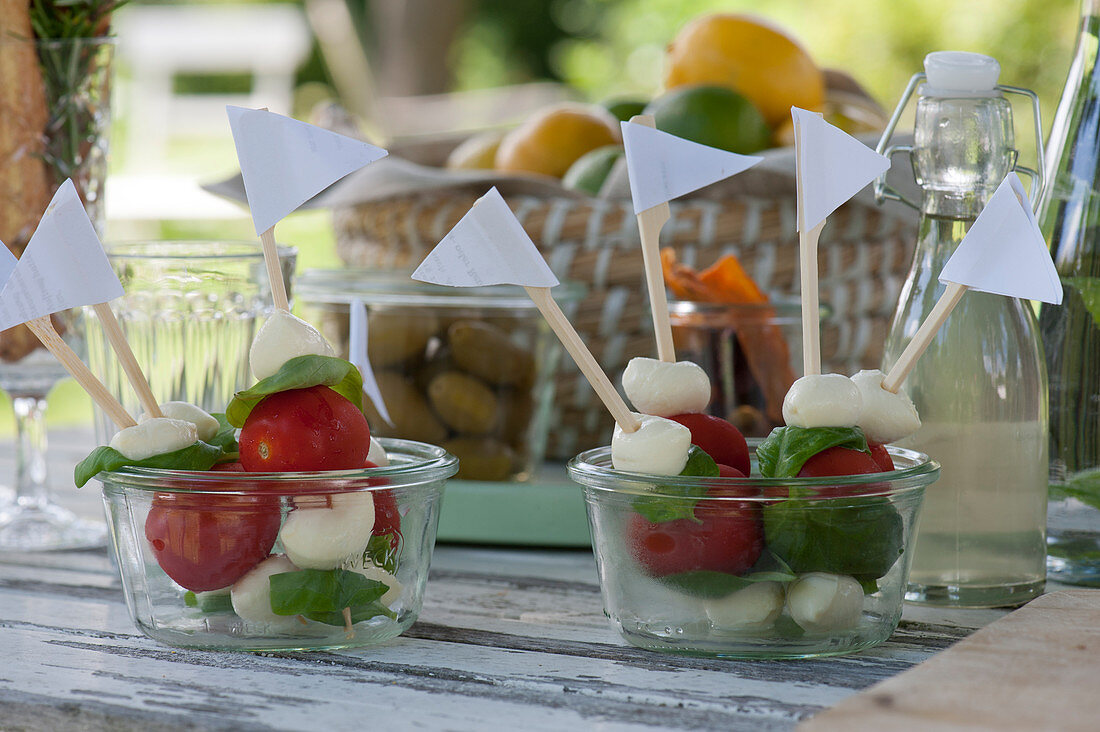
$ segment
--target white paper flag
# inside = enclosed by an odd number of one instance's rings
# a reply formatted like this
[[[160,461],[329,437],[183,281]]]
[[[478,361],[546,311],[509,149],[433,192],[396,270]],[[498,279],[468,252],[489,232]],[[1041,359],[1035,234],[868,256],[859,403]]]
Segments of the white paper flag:
[[[66,180],[55,194],[22,256],[18,260],[0,295],[0,331],[32,319],[76,307],[106,302],[123,295],[123,289],[105,253],[71,180]]]
[[[533,287],[553,287],[560,283],[498,191],[494,187],[480,199],[428,255],[412,275],[411,279],[443,285],[465,287],[499,284],[511,284]]]
[[[798,218],[800,231],[809,231],[890,167],[889,160],[841,130],[825,122],[820,114],[792,106],[796,145],[798,174],[801,178],[801,192]]]
[[[953,282],[978,291],[1057,304],[1061,304],[1063,291],[1060,279],[1021,182],[1016,173],[1010,173],[1000,185],[944,267],[939,278],[940,282]]]
[[[359,369],[363,379],[363,391],[371,401],[381,417],[392,427],[394,424],[389,414],[368,357],[368,319],[365,305],[362,300],[356,298],[349,304],[349,361]]]
[[[2,241],[0,241],[0,291],[2,291],[10,277],[17,263],[17,259]]]
[[[621,123],[631,193],[636,214],[695,190],[745,171],[761,161],[761,157],[741,155],[693,142],[647,126],[625,121]]]
[[[386,150],[309,124],[263,110],[227,106],[227,112],[237,152],[246,194],[257,234],[261,235],[308,200],[348,174],[388,155]]]

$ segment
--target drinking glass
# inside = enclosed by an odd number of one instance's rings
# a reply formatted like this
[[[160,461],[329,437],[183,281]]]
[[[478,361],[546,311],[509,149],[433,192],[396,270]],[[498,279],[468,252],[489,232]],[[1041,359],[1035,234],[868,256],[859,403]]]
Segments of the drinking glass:
[[[0,36],[0,241],[18,256],[23,251],[56,189],[71,177],[94,224],[101,223],[109,115],[109,83],[114,41],[103,38],[78,38],[36,41]],[[0,387],[11,395],[17,422],[15,500],[0,505],[0,550],[26,551],[82,548],[105,545],[105,525],[83,520],[49,499],[46,478],[45,394],[67,373],[23,325],[0,333]],[[53,317],[55,327],[79,354],[84,348],[79,312],[62,312]]]
[[[106,528],[103,523],[79,518],[76,514],[52,501],[47,483],[47,466],[46,397],[51,388],[67,374],[63,366],[47,351],[41,347],[33,334],[21,326],[5,331],[0,348],[0,387],[10,395],[16,420],[15,465],[15,500],[0,509],[0,551],[33,551],[88,548],[106,545]],[[80,312],[73,310],[55,314],[52,319],[56,329],[78,354],[84,350]]]
[[[157,402],[177,400],[193,403],[209,412],[223,412],[233,394],[250,383],[248,352],[256,331],[273,305],[261,247],[257,241],[149,241],[106,244],[107,254],[125,290],[124,296],[110,303],[123,332],[144,370]],[[86,308],[89,366],[135,418],[143,409],[132,390],[92,310]],[[105,445],[117,429],[111,420],[97,408],[95,421],[97,442]],[[288,294],[296,260],[296,249],[280,248],[280,262]]]

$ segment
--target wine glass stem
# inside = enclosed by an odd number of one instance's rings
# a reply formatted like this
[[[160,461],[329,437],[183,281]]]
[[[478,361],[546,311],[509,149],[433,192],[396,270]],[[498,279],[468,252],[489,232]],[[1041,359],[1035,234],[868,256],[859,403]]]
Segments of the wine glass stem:
[[[15,396],[12,400],[17,426],[16,461],[16,498],[21,507],[33,509],[46,507],[48,501],[46,476],[47,476],[46,464],[47,434],[45,417],[46,409],[46,398],[37,396]]]

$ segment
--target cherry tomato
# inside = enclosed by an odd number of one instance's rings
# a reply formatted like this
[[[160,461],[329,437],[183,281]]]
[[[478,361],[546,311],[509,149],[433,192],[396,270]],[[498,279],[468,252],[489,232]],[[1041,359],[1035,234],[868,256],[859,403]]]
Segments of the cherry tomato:
[[[832,447],[816,454],[805,462],[797,477],[820,477],[858,475],[880,473],[881,469],[872,456],[861,451],[842,447]],[[856,486],[822,486],[817,488],[817,495],[825,497],[836,497],[850,495],[862,489]]]
[[[246,470],[254,472],[316,471],[347,469],[361,467],[366,461],[370,443],[370,432],[364,415],[355,405],[328,387],[316,386],[309,388],[283,391],[267,397],[254,408],[245,422],[240,435],[240,461]]]
[[[754,565],[763,549],[764,541],[761,513],[758,507],[747,502],[703,499],[697,503],[694,510],[695,521],[683,518],[654,524],[640,514],[632,514],[627,525],[627,539],[631,554],[649,574],[659,577],[685,572],[705,570],[742,574]],[[711,490],[711,495],[718,495],[719,490]]]
[[[841,447],[832,447],[814,455],[805,462],[799,472],[797,477],[823,477],[868,474],[881,472],[880,468],[871,455],[858,450]]]
[[[145,525],[145,535],[160,566],[170,578],[183,587],[196,592],[218,589],[231,585],[270,554],[279,531],[281,515],[278,499],[272,496],[219,496],[160,493],[155,495]]]
[[[234,461],[232,462],[218,463],[210,468],[211,471],[226,472],[247,472],[242,464],[238,461]]]
[[[720,477],[731,478],[744,478],[746,477],[745,473],[738,469],[719,462],[718,467]]]
[[[394,491],[373,491],[375,514],[375,521],[372,531],[373,535],[391,535],[391,547],[396,547],[401,537],[400,529],[401,525],[401,519]],[[367,468],[379,467],[368,459],[363,466]],[[389,482],[382,479],[377,479],[377,484],[381,485]]]
[[[871,442],[869,439],[868,443],[871,453],[871,457],[879,467],[880,472],[890,472],[896,470],[893,462],[884,444]]]
[[[691,432],[691,441],[717,462],[737,469],[744,475],[748,475],[750,468],[749,452],[745,438],[735,426],[719,417],[700,413],[684,413],[669,418],[687,427]]]

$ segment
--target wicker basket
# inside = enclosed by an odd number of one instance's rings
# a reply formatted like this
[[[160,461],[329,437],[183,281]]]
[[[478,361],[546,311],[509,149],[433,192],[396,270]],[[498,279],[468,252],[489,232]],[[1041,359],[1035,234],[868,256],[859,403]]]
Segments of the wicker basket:
[[[636,219],[628,201],[510,196],[510,205],[559,278],[583,282],[589,291],[569,317],[615,384],[630,357],[656,354],[648,308]],[[843,373],[879,366],[884,339],[910,260],[916,235],[912,221],[887,215],[865,204],[850,202],[831,215],[820,239],[820,298],[832,311],[821,327],[823,368]],[[794,198],[740,198],[722,202],[698,199],[671,202],[671,217],[662,230],[661,246],[673,246],[682,262],[704,268],[726,253],[734,253],[763,289],[778,294],[799,294],[798,252]],[[362,204],[335,212],[338,254],[349,265],[379,269],[415,267],[471,207],[478,195],[448,191]],[[607,443],[614,423],[573,364],[563,364],[558,381],[548,456],[567,459],[583,449]]]

